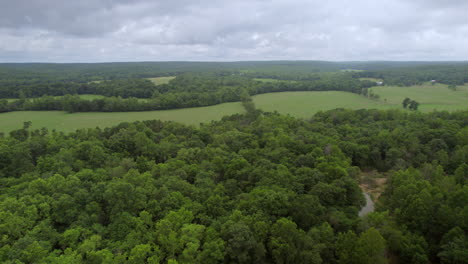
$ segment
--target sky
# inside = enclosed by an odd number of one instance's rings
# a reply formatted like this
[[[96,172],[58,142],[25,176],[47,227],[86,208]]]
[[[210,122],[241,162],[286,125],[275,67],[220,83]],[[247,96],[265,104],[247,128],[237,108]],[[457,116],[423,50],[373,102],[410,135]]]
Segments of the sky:
[[[231,61],[254,60],[292,60],[363,61],[372,60],[425,61],[468,60],[468,1],[463,0],[270,0],[77,0],[0,0],[0,62],[99,62],[122,61]]]

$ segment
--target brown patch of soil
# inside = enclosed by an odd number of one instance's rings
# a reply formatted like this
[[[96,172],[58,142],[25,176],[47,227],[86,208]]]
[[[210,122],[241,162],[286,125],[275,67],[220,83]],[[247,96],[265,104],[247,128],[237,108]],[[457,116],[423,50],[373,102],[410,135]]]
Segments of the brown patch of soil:
[[[359,177],[360,187],[364,192],[369,193],[373,201],[377,201],[380,196],[383,192],[385,188],[387,182],[387,178],[386,175],[381,174],[376,171],[370,171],[366,172],[362,172]]]

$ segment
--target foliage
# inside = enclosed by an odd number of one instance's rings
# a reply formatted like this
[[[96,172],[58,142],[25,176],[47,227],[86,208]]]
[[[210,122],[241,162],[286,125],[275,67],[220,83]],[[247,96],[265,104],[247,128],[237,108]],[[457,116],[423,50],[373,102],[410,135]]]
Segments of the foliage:
[[[411,98],[406,97],[403,101],[402,103],[403,107],[403,108],[407,109],[407,108],[411,110],[417,110],[419,106],[419,103],[414,100],[409,99]]]
[[[0,140],[0,261],[7,263],[355,263],[386,263],[386,253],[390,252],[406,263],[424,263],[428,261],[450,263],[466,259],[466,195],[467,165],[466,112],[424,114],[416,112],[365,110],[337,110],[318,113],[310,122],[283,115],[266,113],[256,110],[246,114],[225,117],[220,121],[195,128],[172,122],[150,121],[123,124],[107,129],[85,129],[67,134],[46,130],[32,130],[30,122]],[[375,168],[385,172],[393,168],[380,208],[386,212],[370,214],[364,220],[358,219],[358,211],[365,201],[357,183],[358,168]]]

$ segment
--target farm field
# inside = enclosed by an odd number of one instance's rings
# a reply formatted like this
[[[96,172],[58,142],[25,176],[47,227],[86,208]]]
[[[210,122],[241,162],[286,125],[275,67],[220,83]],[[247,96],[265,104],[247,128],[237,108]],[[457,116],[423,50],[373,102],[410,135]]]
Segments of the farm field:
[[[264,78],[255,78],[252,80],[263,82],[268,82],[266,83],[271,82],[276,82],[280,81],[278,79]]]
[[[254,78],[253,80],[267,83],[276,82],[282,81],[283,82],[295,82],[297,81],[289,80],[283,80],[268,78]]]
[[[158,85],[165,84],[172,80],[176,78],[175,76],[170,76],[166,77],[161,77],[149,78],[145,78],[151,81],[156,85]]]
[[[51,130],[55,129],[58,131],[70,132],[80,128],[108,127],[116,125],[122,122],[130,122],[146,120],[159,119],[165,121],[174,121],[192,125],[197,125],[202,122],[209,122],[213,120],[220,120],[223,116],[243,112],[242,104],[237,103],[227,103],[213,106],[194,108],[139,112],[97,112],[75,113],[72,114],[61,111],[24,111],[5,113],[0,114],[0,132],[8,132],[12,130],[21,128],[24,122],[28,121],[32,121],[32,128],[35,129],[46,127]]]
[[[87,94],[83,94],[78,96],[82,99],[88,100],[101,99],[106,97],[102,95],[101,95]]]
[[[381,100],[387,100],[387,103],[400,106],[403,100],[407,97],[417,101],[420,103],[419,110],[425,112],[435,110],[460,110],[468,108],[468,84],[461,86],[457,86],[457,90],[453,91],[447,88],[447,85],[439,84],[432,85],[427,83],[426,84],[407,87],[389,86],[380,86],[371,88],[373,92],[379,95]]]
[[[359,78],[359,80],[363,81],[365,80],[375,82],[380,82],[384,80],[377,78]]]
[[[322,92],[287,92],[273,93],[258,95],[253,97],[256,107],[265,111],[277,111],[281,113],[288,114],[297,117],[304,118],[308,118],[317,112],[329,110],[337,108],[358,109],[366,108],[385,109],[395,108],[399,106],[389,104],[379,101],[369,99],[359,95],[347,92],[333,91],[324,91]]]
[[[421,103],[420,110],[426,112],[436,110],[456,110],[468,108],[468,85],[458,87],[457,91],[451,91],[444,85],[422,85],[424,86],[396,87],[385,86],[371,88],[375,93],[380,95],[380,100],[372,100],[353,93],[334,91],[312,92],[288,92],[272,93],[257,95],[252,97],[256,107],[265,111],[274,111],[302,118],[308,118],[317,112],[338,108],[357,109],[369,108],[378,109],[402,109],[401,103],[406,96]],[[141,112],[117,112],[75,113],[71,114],[59,111],[25,111],[0,114],[0,132],[8,132],[14,129],[21,128],[24,121],[32,121],[34,128],[46,127],[50,129],[67,132],[82,128],[97,127],[106,127],[115,125],[121,122],[129,122],[153,119],[170,120],[192,125],[196,125],[214,120],[219,120],[224,116],[244,112],[242,105],[237,102],[205,107]]]
[[[158,119],[163,120],[170,120],[192,125],[197,125],[204,122],[209,122],[213,120],[219,120],[224,116],[244,112],[242,105],[237,102],[205,107],[156,111],[140,112],[116,112],[108,113],[104,112],[82,113],[75,113],[71,114],[60,111],[25,111],[6,113],[0,114],[0,132],[8,132],[14,129],[21,128],[24,121],[32,121],[33,128],[37,128],[46,127],[50,129],[67,132],[82,128],[97,127],[106,127],[115,125],[121,122],[130,122],[140,120]],[[254,96],[253,99],[257,107],[265,111],[277,111],[281,113],[290,114],[297,117],[306,118],[310,117],[319,110],[328,110],[336,108],[348,108],[352,109],[369,108],[377,108],[384,109],[394,107],[362,97],[358,95],[344,92],[327,91],[325,92],[288,92],[265,94]]]
[[[363,70],[353,69],[342,69],[339,71],[344,72],[363,72]]]
[[[82,95],[77,95],[82,99],[88,100],[101,99],[106,97],[102,95],[86,94],[80,94]],[[8,98],[7,101],[12,102],[10,101],[18,100],[18,98]],[[53,96],[56,98],[62,97],[64,96]],[[30,99],[34,99],[32,98],[27,98]]]

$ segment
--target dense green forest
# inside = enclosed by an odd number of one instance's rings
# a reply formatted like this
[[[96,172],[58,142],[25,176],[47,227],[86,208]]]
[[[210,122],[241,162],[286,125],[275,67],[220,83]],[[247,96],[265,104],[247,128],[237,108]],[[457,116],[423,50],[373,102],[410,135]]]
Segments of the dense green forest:
[[[424,65],[409,67],[405,67],[382,70],[372,70],[354,73],[355,76],[360,77],[382,78],[386,84],[404,86],[415,85],[432,80],[451,85],[463,85],[464,83],[468,83],[468,64],[464,63],[457,63],[459,64],[447,65]]]
[[[121,124],[113,128],[80,130],[67,134],[46,130],[31,130],[29,124],[0,138],[0,259],[2,263],[338,263],[374,264],[385,263],[390,259],[396,263],[467,263],[468,175],[468,111],[424,113],[417,112],[366,110],[336,110],[318,113],[308,121],[273,113],[262,113],[245,97],[246,114],[229,116],[197,128],[170,122],[150,121]],[[357,216],[365,201],[358,184],[361,171],[377,170],[388,175],[388,184],[377,205],[377,211],[362,218]]]

